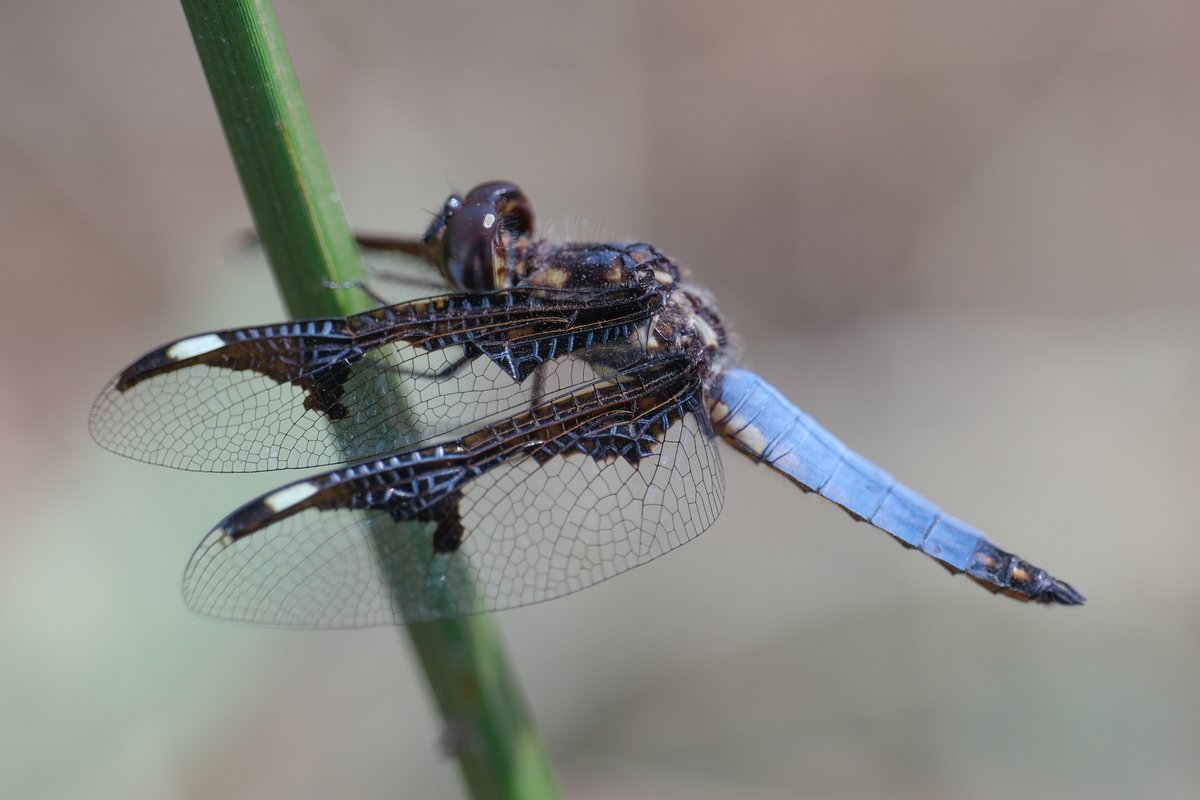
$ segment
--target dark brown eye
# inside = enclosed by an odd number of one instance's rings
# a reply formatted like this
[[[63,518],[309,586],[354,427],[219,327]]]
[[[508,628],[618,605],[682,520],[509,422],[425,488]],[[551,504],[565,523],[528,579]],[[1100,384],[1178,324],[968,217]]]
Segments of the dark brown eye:
[[[488,203],[466,203],[448,219],[442,239],[441,271],[454,288],[470,291],[488,291],[496,288],[494,240],[499,227],[499,218],[494,206]]]
[[[497,181],[478,185],[462,198],[453,197],[448,200],[440,218],[434,222],[441,237],[441,271],[453,287],[469,291],[489,291],[498,287],[495,261],[497,252],[502,253],[506,243],[502,233],[511,238],[532,234],[534,223],[532,208],[524,193],[512,183]]]
[[[500,226],[507,232],[515,236],[523,236],[532,234],[534,229],[534,216],[531,204],[522,190],[513,183],[505,181],[493,181],[477,185],[463,199],[464,204],[486,203],[493,207],[500,217]]]

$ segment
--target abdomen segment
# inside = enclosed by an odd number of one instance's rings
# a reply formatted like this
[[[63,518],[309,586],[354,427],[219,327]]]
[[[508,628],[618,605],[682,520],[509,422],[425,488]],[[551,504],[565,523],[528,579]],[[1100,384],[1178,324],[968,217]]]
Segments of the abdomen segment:
[[[953,572],[963,572],[992,592],[1001,592],[1019,600],[1068,605],[1082,604],[1085,598],[1067,583],[995,545],[975,528],[943,512],[938,506],[896,481],[890,474],[853,452],[761,378],[745,370],[731,369],[725,373],[713,393],[712,418],[716,431],[734,447],[790,478],[799,486],[831,500],[855,517],[889,534],[905,545],[936,559]]]

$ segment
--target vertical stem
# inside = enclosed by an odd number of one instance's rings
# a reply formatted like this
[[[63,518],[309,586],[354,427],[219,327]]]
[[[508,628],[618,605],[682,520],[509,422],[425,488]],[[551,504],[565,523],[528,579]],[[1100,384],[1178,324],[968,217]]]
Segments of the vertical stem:
[[[356,247],[320,148],[269,0],[181,0],[257,229],[271,262],[279,289],[293,317],[346,315],[370,308],[370,299],[360,291],[329,291],[323,281],[353,282],[363,280]],[[489,617],[475,616],[461,619],[410,625],[406,628],[446,723],[446,740],[458,760],[471,795],[476,798],[540,798],[560,796],[549,762]],[[394,585],[397,599],[404,593]]]

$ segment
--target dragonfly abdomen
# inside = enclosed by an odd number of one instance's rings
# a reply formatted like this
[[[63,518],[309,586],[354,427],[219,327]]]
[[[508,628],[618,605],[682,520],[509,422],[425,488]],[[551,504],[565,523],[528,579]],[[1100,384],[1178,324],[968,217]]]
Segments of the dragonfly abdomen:
[[[979,530],[945,513],[935,504],[903,485],[877,465],[856,454],[757,375],[740,369],[730,369],[722,375],[714,390],[712,417],[716,432],[735,447],[793,480],[802,488],[829,499],[855,517],[891,535],[906,546],[920,550],[954,572],[963,572],[992,592],[1002,592],[1020,600],[1076,605],[1085,600],[1076,590],[1037,567],[994,545]]]

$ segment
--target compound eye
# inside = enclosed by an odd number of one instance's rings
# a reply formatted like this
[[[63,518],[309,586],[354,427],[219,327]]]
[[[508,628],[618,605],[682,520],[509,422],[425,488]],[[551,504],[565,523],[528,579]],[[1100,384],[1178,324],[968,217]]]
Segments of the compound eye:
[[[495,260],[496,236],[501,229],[500,218],[493,204],[488,202],[478,203],[464,202],[463,206],[454,212],[447,220],[442,239],[442,249],[440,267],[443,274],[454,288],[469,291],[489,291],[496,288]]]
[[[476,186],[464,197],[462,202],[467,205],[486,204],[492,207],[500,218],[500,226],[506,232],[516,237],[532,235],[535,225],[534,216],[531,204],[522,190],[513,183],[506,181],[491,181]]]
[[[426,235],[427,245],[440,239],[440,270],[454,288],[469,291],[488,291],[496,289],[503,279],[496,274],[497,255],[502,257],[514,239],[531,235],[534,228],[534,217],[531,205],[523,192],[512,182],[494,181],[478,185],[461,198],[454,196],[448,200],[440,216]]]

